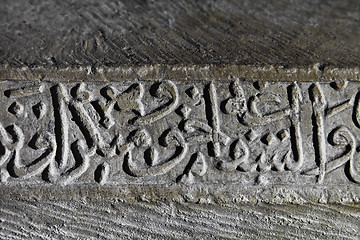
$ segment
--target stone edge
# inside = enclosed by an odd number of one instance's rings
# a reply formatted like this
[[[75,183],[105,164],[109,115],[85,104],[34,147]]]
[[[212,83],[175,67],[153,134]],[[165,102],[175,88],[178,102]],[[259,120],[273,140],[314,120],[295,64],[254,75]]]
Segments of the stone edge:
[[[13,185],[0,185],[0,200],[33,200],[37,201],[48,200],[75,200],[94,201],[117,200],[141,201],[150,202],[156,201],[175,202],[185,202],[227,204],[241,203],[252,204],[264,203],[273,204],[286,204],[284,203],[299,204],[317,203],[328,204],[360,204],[360,186],[355,185],[309,185],[301,187],[289,185],[277,185],[255,186],[244,188],[235,184],[214,184],[208,185],[204,184],[188,185],[169,184],[149,185],[125,184],[104,186],[91,184],[74,184],[70,186],[64,186],[47,184],[29,185],[23,186],[19,184]]]
[[[343,68],[329,67],[318,64],[307,67],[302,67],[288,68],[281,66],[275,66],[271,65],[267,66],[231,65],[213,65],[209,64],[201,65],[180,65],[150,65],[136,66],[102,67],[89,66],[60,68],[54,67],[29,67],[15,68],[8,65],[0,65],[0,81],[8,80],[23,81],[39,81],[62,82],[77,82],[81,81],[94,82],[115,82],[131,80],[157,81],[162,80],[189,81],[228,81],[234,78],[241,78],[251,82],[259,81],[280,82],[308,82],[351,81],[360,81],[360,68]]]

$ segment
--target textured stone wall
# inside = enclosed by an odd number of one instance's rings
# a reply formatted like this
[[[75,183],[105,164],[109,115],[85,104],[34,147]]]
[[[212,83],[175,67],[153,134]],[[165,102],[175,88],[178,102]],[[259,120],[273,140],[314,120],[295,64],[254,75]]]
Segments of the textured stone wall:
[[[3,108],[0,130],[3,152],[1,163],[1,178],[3,182],[29,184],[47,182],[67,185],[75,183],[124,184],[170,184],[174,183],[242,185],[247,186],[273,184],[283,184],[304,188],[308,185],[321,184],[337,186],[341,184],[360,183],[360,166],[357,146],[360,124],[358,83],[345,81],[326,83],[248,82],[238,79],[214,82],[136,81],[116,83],[46,83],[7,81],[2,83],[3,96],[1,101]]]
[[[360,238],[360,157],[360,74],[359,70],[360,4],[356,1],[202,1],[194,3],[189,1],[103,1],[14,1],[3,2],[0,14],[0,239],[356,239]]]

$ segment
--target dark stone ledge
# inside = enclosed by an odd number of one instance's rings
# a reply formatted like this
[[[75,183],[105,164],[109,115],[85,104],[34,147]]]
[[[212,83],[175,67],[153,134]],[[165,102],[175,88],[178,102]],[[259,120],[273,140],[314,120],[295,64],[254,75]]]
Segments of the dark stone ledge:
[[[259,66],[270,65],[290,67],[307,67],[319,63],[325,66],[348,68],[360,66],[360,36],[359,23],[360,2],[355,0],[323,1],[319,0],[295,1],[209,1],[100,1],[93,0],[81,1],[64,0],[36,1],[7,0],[1,2],[0,19],[0,64],[8,64],[14,67],[47,67],[52,66],[60,68],[86,66],[98,67],[102,66],[117,67],[121,65],[188,64],[209,64],[252,65]]]

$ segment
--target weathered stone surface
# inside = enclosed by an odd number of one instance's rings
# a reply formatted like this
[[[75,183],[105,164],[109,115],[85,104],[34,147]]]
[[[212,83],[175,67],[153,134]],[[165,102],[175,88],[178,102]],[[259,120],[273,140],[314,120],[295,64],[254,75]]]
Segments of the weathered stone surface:
[[[105,84],[97,82],[82,83],[3,81],[0,86],[2,111],[0,131],[2,151],[1,162],[1,196],[4,236],[22,238],[36,234],[45,238],[50,234],[62,238],[67,230],[70,238],[133,237],[140,235],[159,238],[174,238],[194,236],[210,238],[259,237],[263,239],[284,236],[276,231],[287,232],[289,238],[319,239],[358,237],[359,224],[358,205],[360,200],[358,147],[359,123],[358,82],[250,82],[235,77],[225,81],[202,82],[164,81],[124,81]],[[19,220],[15,206],[26,209],[24,214],[31,219],[40,206],[44,206],[45,218],[14,226],[13,222]],[[158,220],[153,227],[149,222],[152,215],[164,211],[164,207],[175,209],[170,220],[163,222]],[[348,221],[348,228],[340,230],[334,225],[329,229],[308,223],[324,216],[324,224],[336,224]],[[78,225],[60,211],[73,207],[77,217],[89,222]],[[125,213],[122,219],[104,218],[102,211],[117,215],[120,208],[134,208],[132,213]],[[268,210],[276,212],[270,217],[271,227],[264,225],[260,232],[255,226],[266,224],[257,218],[258,214],[268,214]],[[184,213],[193,221],[201,220],[201,226],[189,229],[180,218]],[[26,230],[30,225],[51,224],[54,230],[39,228],[34,232]],[[325,216],[329,211],[325,205],[340,213],[340,218],[335,220]],[[83,228],[102,220],[103,227],[90,231]],[[102,208],[95,212],[80,213],[78,207]],[[291,209],[301,207],[309,211],[317,211],[316,216]],[[246,219],[251,226],[247,230],[239,219]],[[225,224],[218,233],[210,229],[220,224]],[[309,229],[301,229],[301,221],[306,221]],[[285,230],[283,224],[294,224],[294,228]],[[190,207],[194,210],[183,213],[181,209]],[[64,226],[59,222],[66,222],[73,227]],[[212,219],[206,219],[211,211]]]
[[[76,183],[123,184],[219,184],[233,184],[246,186],[276,184],[295,185],[301,188],[315,184],[336,185],[345,184],[349,186],[360,183],[360,165],[357,147],[360,123],[358,82],[309,83],[257,82],[253,83],[236,78],[228,81],[214,82],[136,81],[106,84],[96,83],[47,83],[7,81],[1,83],[3,111],[0,130],[3,153],[1,160],[1,181],[10,184],[22,183],[26,184],[47,182],[65,185]]]
[[[317,63],[339,67],[358,67],[360,63],[359,57],[360,53],[359,40],[360,36],[359,23],[360,3],[355,0],[324,1],[320,0],[294,1],[209,1],[119,1],[98,1],[94,0],[78,1],[33,1],[10,0],[2,2],[0,17],[0,63],[20,67],[54,66],[58,67],[89,66],[108,66],[117,67],[124,64],[221,64],[256,65],[261,67],[265,65],[300,66],[308,66]]]
[[[315,204],[307,205],[270,205],[262,203],[258,204],[209,204],[165,202],[161,201],[153,202],[104,201],[98,202],[82,200],[83,201],[44,201],[40,202],[32,201],[0,201],[1,207],[0,212],[2,221],[0,225],[0,238],[5,239],[155,239],[325,239],[359,239],[359,209],[352,206],[342,205]]]
[[[0,12],[0,239],[127,239],[131,238],[170,239],[359,239],[360,222],[359,147],[359,54],[359,5],[357,1],[241,1],[177,1],[172,3],[165,1],[88,1],[3,1]]]

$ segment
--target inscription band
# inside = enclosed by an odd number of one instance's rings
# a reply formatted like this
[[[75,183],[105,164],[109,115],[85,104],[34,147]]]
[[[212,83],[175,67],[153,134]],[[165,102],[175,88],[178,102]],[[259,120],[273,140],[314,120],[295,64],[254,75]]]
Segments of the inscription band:
[[[0,99],[3,114],[0,118],[0,182],[14,184],[49,183],[65,185],[74,183],[119,184],[205,184],[232,183],[249,185],[274,184],[308,185],[315,184],[358,184],[360,180],[359,141],[360,132],[359,119],[359,82],[349,82],[341,84],[329,82],[308,83],[274,82],[250,82],[235,78],[227,82],[127,81],[108,84],[92,82],[87,84],[79,82],[65,83],[3,81],[0,85],[2,92]]]

